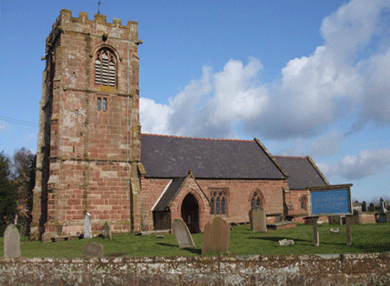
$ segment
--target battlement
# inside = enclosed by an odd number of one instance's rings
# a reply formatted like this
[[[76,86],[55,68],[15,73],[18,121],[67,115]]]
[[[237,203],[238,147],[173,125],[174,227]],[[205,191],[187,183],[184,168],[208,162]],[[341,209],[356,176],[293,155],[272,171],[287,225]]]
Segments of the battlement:
[[[93,22],[106,25],[108,26],[112,26],[125,28],[129,28],[134,25],[138,25],[138,23],[134,21],[128,21],[127,27],[121,24],[121,20],[117,18],[113,18],[113,23],[107,23],[107,18],[105,15],[99,14],[95,14],[94,16],[94,20],[89,20],[88,17],[88,13],[86,12],[79,12],[79,17],[77,18],[72,17],[72,10],[62,9],[60,13],[60,15],[57,19],[57,23],[59,19],[63,19],[69,21],[79,22],[86,23],[88,22],[91,23]]]
[[[72,17],[72,10],[62,9],[60,13],[52,27],[52,31],[47,39],[47,45],[51,46],[59,33],[69,32],[86,34],[90,36],[97,36],[101,37],[104,34],[113,37],[130,40],[135,42],[138,41],[138,23],[134,21],[128,21],[127,26],[123,25],[121,20],[117,18],[113,18],[113,23],[108,23],[106,15],[99,14],[95,14],[93,20],[88,20],[88,12],[79,12],[79,18]],[[123,35],[127,34],[127,36]]]
[[[85,23],[96,23],[105,25],[113,27],[120,27],[125,29],[129,29],[131,27],[135,25],[138,26],[138,23],[134,21],[129,21],[127,22],[127,26],[122,25],[122,21],[120,19],[116,18],[113,19],[112,23],[107,23],[107,16],[105,15],[99,14],[95,14],[93,20],[89,20],[88,17],[88,13],[86,12],[79,12],[79,17],[77,18],[72,17],[72,10],[62,9],[59,16],[58,17],[56,22],[53,26],[53,27],[61,21],[61,20],[67,22],[69,21]]]

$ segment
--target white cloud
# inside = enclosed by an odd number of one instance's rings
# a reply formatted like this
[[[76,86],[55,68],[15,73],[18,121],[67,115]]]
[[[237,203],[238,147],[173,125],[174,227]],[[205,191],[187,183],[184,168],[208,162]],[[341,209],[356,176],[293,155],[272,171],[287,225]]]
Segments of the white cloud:
[[[327,176],[339,176],[343,177],[347,179],[358,179],[372,175],[381,171],[390,165],[390,149],[382,149],[380,150],[364,150],[360,152],[356,155],[349,155],[344,157],[337,165],[331,166],[321,163],[317,163],[317,165],[323,172]]]
[[[0,132],[4,130],[6,128],[5,124],[1,121],[0,122]]]
[[[331,178],[333,174],[332,171],[332,167],[330,165],[323,163],[316,163],[317,166],[327,179],[329,180],[330,176]]]
[[[144,98],[140,98],[140,116],[141,122],[142,132],[146,133],[163,134],[169,134],[168,122],[169,116],[172,112],[171,108],[167,105],[159,104],[154,101],[150,99]]]
[[[343,137],[341,133],[337,131],[333,131],[329,134],[327,134],[320,137],[313,143],[311,151],[308,153],[312,156],[321,155],[328,155],[337,154]]]
[[[290,60],[281,71],[281,78],[270,85],[262,83],[260,79],[262,65],[259,59],[250,58],[247,65],[233,59],[228,61],[221,72],[213,73],[212,67],[204,67],[201,78],[190,82],[183,90],[169,100],[169,105],[160,105],[151,100],[141,99],[141,119],[143,131],[182,135],[228,138],[237,137],[235,130],[238,126],[248,133],[270,139],[284,139],[312,137],[320,133],[331,124],[353,112],[359,113],[359,121],[351,128],[356,131],[372,120],[382,123],[390,123],[390,80],[390,26],[387,13],[390,9],[390,1],[370,0],[353,0],[339,8],[336,12],[324,19],[320,31],[325,43],[316,48],[313,54]],[[324,154],[329,154],[334,151],[325,148],[324,143],[315,143],[312,150]],[[339,140],[333,133],[334,138],[321,138],[325,140]]]
[[[222,71],[217,73],[213,73],[211,67],[204,66],[202,76],[199,80],[193,80],[180,92],[174,97],[169,99],[169,105],[156,104],[152,99],[141,98],[140,103],[140,117],[143,132],[196,136],[217,137],[224,138],[237,136],[233,130],[235,123],[241,120],[251,120],[261,112],[267,104],[268,100],[267,89],[259,83],[258,75],[262,67],[261,62],[254,58],[250,58],[248,63],[245,67],[241,61],[231,60],[227,63]]]

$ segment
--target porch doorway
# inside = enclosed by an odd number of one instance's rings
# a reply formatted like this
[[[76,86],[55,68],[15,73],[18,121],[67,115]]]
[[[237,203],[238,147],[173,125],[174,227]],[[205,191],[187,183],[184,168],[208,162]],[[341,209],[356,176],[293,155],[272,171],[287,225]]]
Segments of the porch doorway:
[[[185,222],[188,227],[190,232],[193,233],[198,233],[199,231],[199,208],[198,203],[196,199],[193,194],[188,194],[183,200],[181,208],[181,213],[183,221]]]

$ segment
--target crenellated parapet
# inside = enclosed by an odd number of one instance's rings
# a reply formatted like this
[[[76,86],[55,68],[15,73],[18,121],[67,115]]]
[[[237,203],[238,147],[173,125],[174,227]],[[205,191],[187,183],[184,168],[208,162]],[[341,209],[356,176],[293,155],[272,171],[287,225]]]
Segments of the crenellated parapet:
[[[121,24],[121,20],[117,18],[113,18],[113,23],[108,23],[105,15],[95,13],[93,21],[88,19],[88,13],[84,12],[79,12],[79,18],[72,17],[72,11],[66,9],[62,9],[59,16],[53,25],[52,30],[46,41],[46,53],[49,52],[55,41],[59,33],[78,33],[85,34],[92,37],[106,38],[112,38],[131,41],[139,45],[138,34],[138,23],[134,21],[128,21],[127,26]]]

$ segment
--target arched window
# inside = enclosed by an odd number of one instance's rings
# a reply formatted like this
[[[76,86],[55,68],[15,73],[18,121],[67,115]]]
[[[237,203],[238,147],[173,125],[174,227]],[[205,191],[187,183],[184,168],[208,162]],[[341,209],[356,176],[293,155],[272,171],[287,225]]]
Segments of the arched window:
[[[261,196],[260,192],[256,191],[255,191],[252,196],[251,201],[251,209],[252,209],[258,206],[262,206],[261,200]]]
[[[105,111],[107,110],[107,100],[105,97],[103,100],[103,106],[102,110]]]
[[[300,199],[301,209],[302,210],[306,211],[307,209],[307,198],[304,194]]]
[[[97,98],[97,111],[100,111],[101,109],[101,98]]]
[[[210,192],[210,199],[211,209],[210,214],[215,215],[226,215],[227,213],[227,208],[226,204],[227,196],[227,189],[224,189],[216,188],[211,191]]]
[[[95,60],[95,84],[98,85],[109,86],[116,87],[116,59],[114,53],[107,48],[103,48],[96,53]]]

